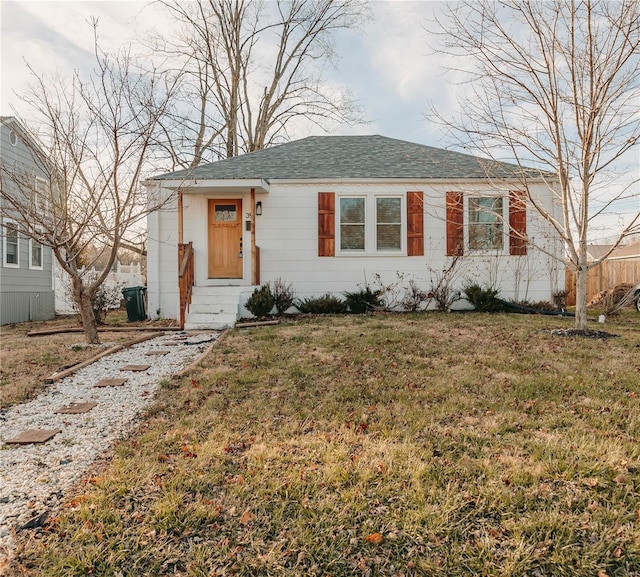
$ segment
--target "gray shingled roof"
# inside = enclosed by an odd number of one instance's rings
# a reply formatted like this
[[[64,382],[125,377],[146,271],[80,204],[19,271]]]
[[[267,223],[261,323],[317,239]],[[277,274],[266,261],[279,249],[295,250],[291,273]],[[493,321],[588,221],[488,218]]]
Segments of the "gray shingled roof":
[[[313,136],[251,153],[199,166],[190,170],[184,170],[155,176],[154,180],[192,180],[263,179],[268,181],[278,179],[308,180],[325,179],[393,178],[416,179],[485,179],[488,171],[493,178],[515,178],[520,169],[515,165],[494,162],[469,155],[377,135],[364,136]]]

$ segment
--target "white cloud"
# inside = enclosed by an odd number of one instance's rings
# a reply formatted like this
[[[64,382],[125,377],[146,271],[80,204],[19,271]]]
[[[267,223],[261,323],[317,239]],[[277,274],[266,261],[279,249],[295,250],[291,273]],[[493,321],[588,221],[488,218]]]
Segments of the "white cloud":
[[[130,0],[114,2],[101,1],[97,2],[71,1],[2,2],[1,7],[2,56],[0,114],[5,115],[12,114],[12,106],[21,112],[21,102],[14,92],[21,92],[29,81],[30,76],[25,62],[29,63],[38,74],[60,72],[63,77],[70,76],[74,70],[90,70],[94,64],[94,38],[90,18],[98,18],[98,35],[101,48],[108,51],[114,51],[144,36],[147,29],[166,29],[169,17],[147,2]]]

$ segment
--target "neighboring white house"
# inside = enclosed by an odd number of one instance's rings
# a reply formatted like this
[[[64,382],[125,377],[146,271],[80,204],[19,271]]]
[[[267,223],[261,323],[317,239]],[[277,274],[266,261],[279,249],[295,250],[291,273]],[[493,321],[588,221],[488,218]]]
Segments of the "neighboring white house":
[[[0,117],[0,231],[0,324],[6,324],[34,320],[45,320],[55,317],[52,264],[53,258],[51,249],[27,237],[21,229],[16,218],[12,218],[10,198],[19,193],[10,175],[20,174],[21,178],[30,179],[35,192],[33,201],[35,209],[44,211],[48,210],[45,192],[50,182],[47,170],[35,156],[33,152],[35,144],[31,142],[18,121],[12,117]],[[42,197],[38,194],[40,190],[44,191]]]
[[[553,255],[561,256],[562,246],[551,228],[527,205],[519,167],[462,154],[380,136],[315,136],[179,172],[160,175],[149,181],[150,194],[173,195],[170,205],[149,217],[147,277],[149,316],[181,319],[181,283],[186,328],[227,326],[249,313],[241,306],[256,285],[282,278],[301,297],[353,291],[378,278],[385,284],[412,279],[428,291],[435,278],[456,259],[458,288],[469,282],[498,287],[503,298],[535,301],[552,299],[552,294],[564,286],[564,272]],[[554,176],[529,170],[527,182],[530,194],[547,209],[557,212],[549,180]],[[193,265],[193,284],[188,280]]]

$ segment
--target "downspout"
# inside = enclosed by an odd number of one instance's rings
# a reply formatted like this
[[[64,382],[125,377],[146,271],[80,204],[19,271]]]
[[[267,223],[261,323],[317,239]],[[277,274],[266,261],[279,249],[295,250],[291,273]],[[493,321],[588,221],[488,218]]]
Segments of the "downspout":
[[[183,194],[182,189],[178,189],[178,200],[177,198],[178,206],[178,243],[179,245],[184,243],[183,236]]]
[[[162,238],[161,225],[160,210],[154,211],[152,216],[155,221],[155,229],[156,237],[154,241],[156,245],[155,250],[155,276],[153,280],[155,284],[154,292],[155,292],[156,307],[154,313],[157,318],[162,314],[161,301],[161,272],[160,239]],[[160,193],[160,183],[156,184],[158,197]],[[147,266],[147,276],[152,267]],[[150,285],[150,279],[147,277],[147,285]],[[151,240],[148,241],[150,244]]]

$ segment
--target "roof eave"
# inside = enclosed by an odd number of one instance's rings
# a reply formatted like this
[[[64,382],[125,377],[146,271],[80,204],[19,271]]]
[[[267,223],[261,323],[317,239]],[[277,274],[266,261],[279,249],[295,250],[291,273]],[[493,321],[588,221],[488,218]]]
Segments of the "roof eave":
[[[152,179],[145,182],[146,186],[160,185],[163,188],[172,190],[187,189],[194,191],[202,190],[204,192],[213,189],[223,189],[223,190],[237,193],[250,192],[252,188],[257,193],[269,193],[270,189],[270,182],[265,179],[178,179],[174,180],[168,179]]]

